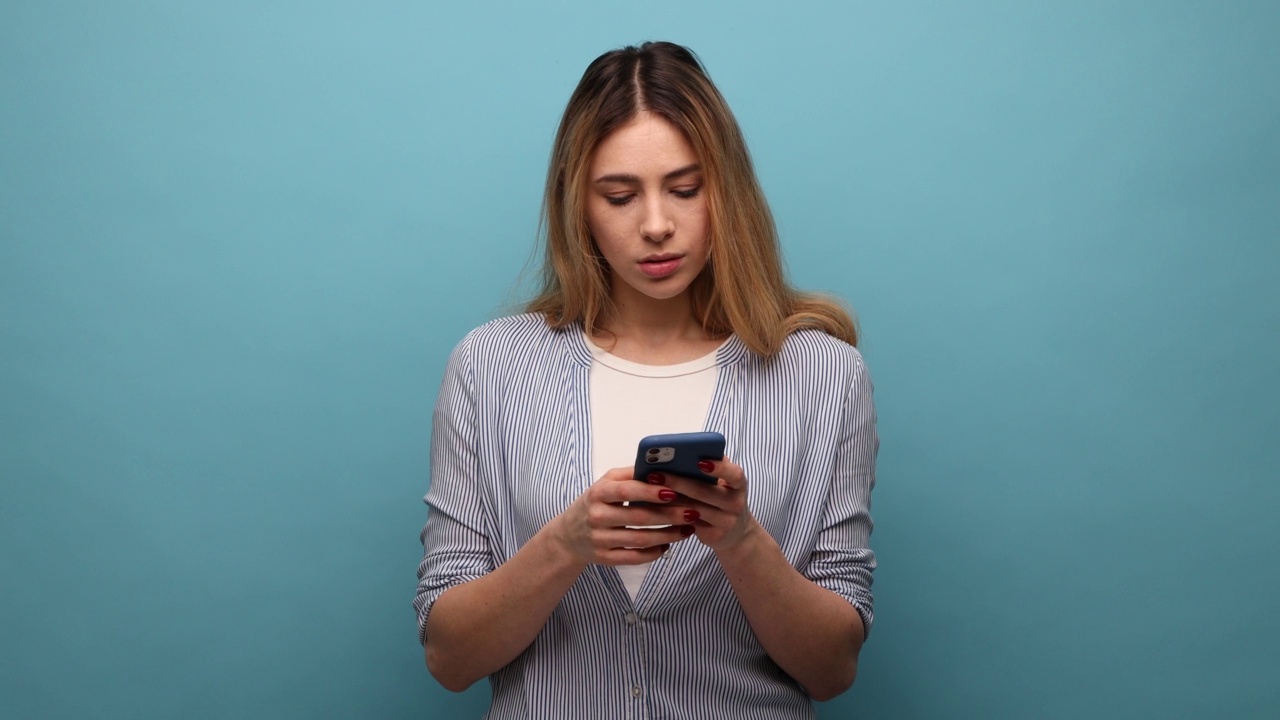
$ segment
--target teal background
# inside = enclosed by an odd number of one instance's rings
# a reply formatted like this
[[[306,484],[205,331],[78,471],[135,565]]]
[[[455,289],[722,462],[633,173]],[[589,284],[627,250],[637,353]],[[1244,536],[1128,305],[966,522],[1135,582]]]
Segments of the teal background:
[[[605,49],[654,37],[688,43],[701,55],[741,120],[778,219],[795,282],[844,295],[859,311],[879,406],[882,447],[876,498],[877,620],[854,690],[820,708],[822,718],[1280,718],[1280,483],[1280,6],[1271,2],[1168,2],[630,3],[6,2],[0,8],[0,714],[7,718],[476,718],[487,704],[486,685],[451,696],[426,674],[410,608],[426,491],[430,411],[447,352],[468,328],[510,309],[533,244],[544,167],[557,118],[586,63]]]

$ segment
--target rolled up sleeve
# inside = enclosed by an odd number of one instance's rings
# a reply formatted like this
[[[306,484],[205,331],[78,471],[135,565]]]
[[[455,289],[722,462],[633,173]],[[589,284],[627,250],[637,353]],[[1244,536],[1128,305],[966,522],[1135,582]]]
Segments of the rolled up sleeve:
[[[829,496],[822,525],[809,565],[802,573],[817,584],[843,597],[852,604],[861,616],[865,634],[869,634],[874,617],[871,587],[876,563],[875,553],[868,547],[873,524],[870,512],[871,492],[875,483],[875,464],[879,446],[871,380],[861,356],[855,352],[851,382],[843,404],[843,415]]]
[[[430,465],[430,484],[424,501],[428,507],[428,517],[420,536],[423,547],[423,557],[417,571],[418,583],[413,606],[417,615],[420,643],[425,644],[428,617],[435,602],[449,588],[483,576],[493,569],[494,563],[487,530],[488,520],[479,474],[475,393],[469,358],[469,338],[463,340],[451,354],[433,413]]]

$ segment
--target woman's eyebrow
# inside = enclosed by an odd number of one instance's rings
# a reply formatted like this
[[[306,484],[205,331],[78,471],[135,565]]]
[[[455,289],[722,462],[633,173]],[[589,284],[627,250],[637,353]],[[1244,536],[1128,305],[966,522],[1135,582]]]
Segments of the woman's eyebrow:
[[[638,175],[628,174],[609,174],[597,178],[593,183],[617,183],[640,184],[641,180]],[[664,181],[668,181],[693,173],[700,171],[701,168],[699,163],[694,163],[669,172],[663,176]]]

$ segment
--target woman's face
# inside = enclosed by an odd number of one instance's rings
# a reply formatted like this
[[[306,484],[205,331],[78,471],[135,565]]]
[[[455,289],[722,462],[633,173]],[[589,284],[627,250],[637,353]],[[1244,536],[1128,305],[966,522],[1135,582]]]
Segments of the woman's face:
[[[586,205],[587,221],[598,248],[608,264],[612,277],[612,298],[619,309],[687,299],[686,290],[708,262],[708,214],[701,169],[694,149],[679,129],[662,117],[642,111],[632,121],[603,138],[590,161]]]

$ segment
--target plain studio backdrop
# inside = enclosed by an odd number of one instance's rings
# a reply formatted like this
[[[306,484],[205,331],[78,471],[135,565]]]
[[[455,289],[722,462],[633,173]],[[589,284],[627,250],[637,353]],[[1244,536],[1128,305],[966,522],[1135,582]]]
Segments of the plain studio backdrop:
[[[882,446],[874,501],[877,619],[853,690],[819,709],[824,718],[1280,718],[1280,63],[1280,6],[1271,2],[1203,2],[593,3],[71,2],[7,0],[0,9],[0,710],[4,718],[476,718],[488,704],[487,683],[452,696],[426,674],[411,608],[425,507],[431,410],[447,353],[469,328],[512,309],[533,244],[546,162],[558,117],[586,64],[604,50],[648,39],[672,39],[698,51],[741,121],[779,224],[790,275],[799,286],[841,294],[859,311],[879,409]]]

